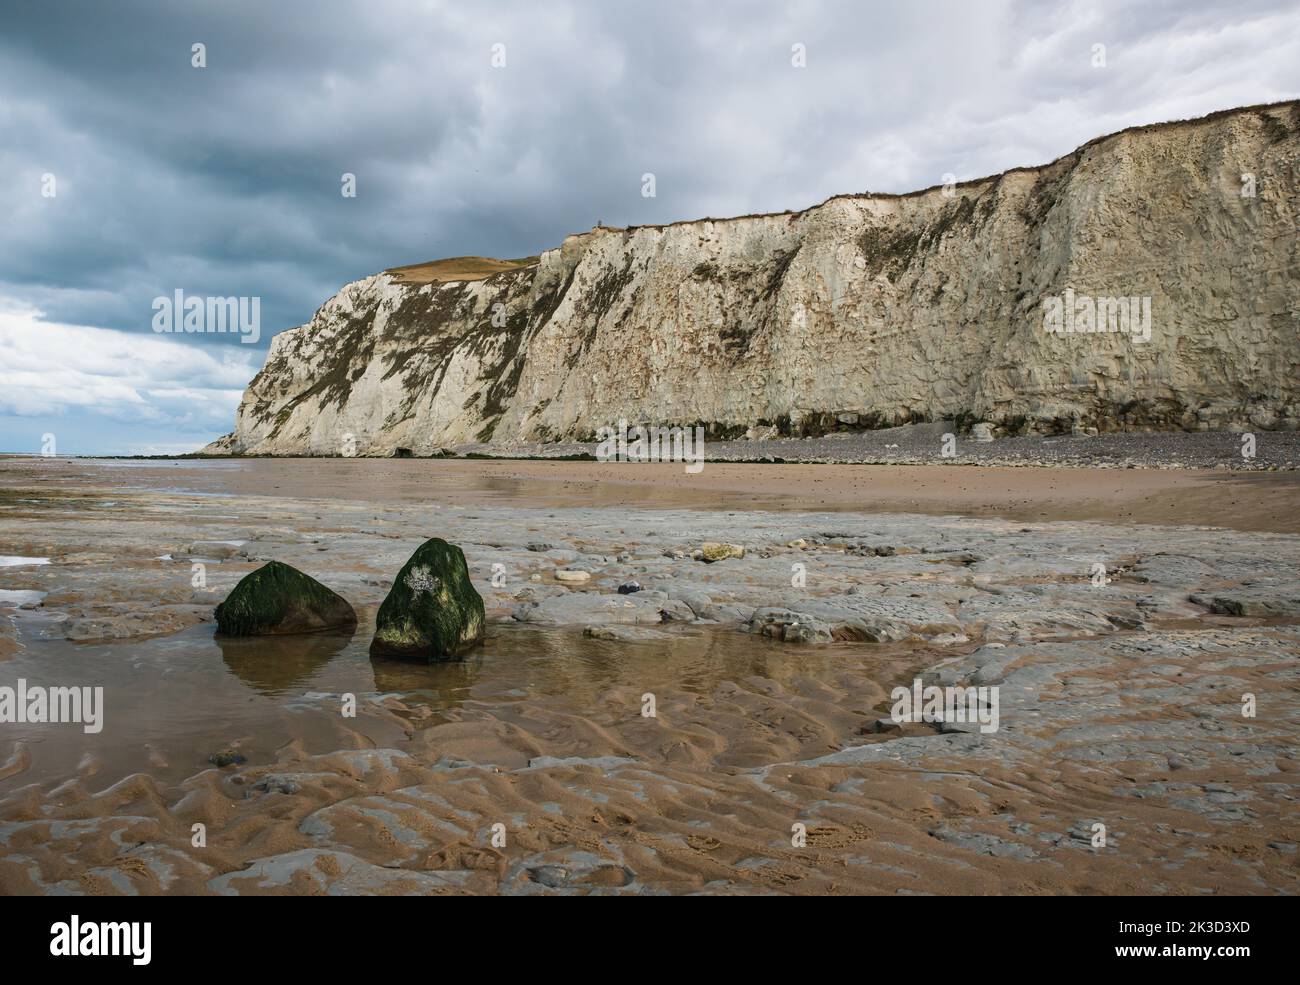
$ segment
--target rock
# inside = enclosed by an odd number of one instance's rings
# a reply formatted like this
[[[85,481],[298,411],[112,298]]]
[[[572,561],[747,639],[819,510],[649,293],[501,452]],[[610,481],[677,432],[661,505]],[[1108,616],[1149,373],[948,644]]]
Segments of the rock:
[[[711,603],[695,610],[698,619],[720,623],[746,623],[751,619],[755,611],[755,607],[728,603]]]
[[[1189,600],[1208,609],[1212,613],[1246,617],[1289,617],[1300,616],[1300,592],[1281,593],[1245,588],[1212,593],[1190,595]]]
[[[629,625],[656,625],[663,622],[662,603],[642,597],[642,593],[631,595],[606,595],[593,592],[563,592],[558,595],[541,600],[528,602],[516,608],[512,616],[516,621],[533,624],[552,625],[580,624],[585,625],[610,624],[615,623]]]
[[[568,884],[571,877],[570,870],[563,866],[557,865],[542,865],[528,870],[528,874],[534,882],[549,888],[562,888]]]
[[[632,580],[619,585],[617,589],[618,594],[632,594],[641,591],[642,587],[639,582]]]
[[[995,835],[979,832],[963,832],[949,828],[945,824],[929,832],[932,837],[969,851],[1001,858],[1012,858],[1022,860],[1028,860],[1036,857],[1036,853],[1027,846],[1006,840]]]
[[[246,556],[242,545],[219,541],[196,541],[190,543],[178,545],[170,551],[170,557],[177,561],[203,560],[210,561],[219,561]]]
[[[694,610],[685,602],[678,600],[668,600],[663,602],[659,610],[660,617],[662,622],[693,622],[696,617]]]
[[[274,776],[268,776],[255,784],[250,792],[265,793],[280,793],[286,795],[291,795],[299,792],[300,786],[297,781],[290,778]]]
[[[170,634],[208,619],[210,602],[200,606],[169,606],[155,605],[144,611],[133,611],[90,618],[74,618],[65,621],[61,627],[64,637],[75,642],[92,642],[102,640],[121,640]]]
[[[554,577],[559,581],[569,583],[580,583],[588,581],[591,576],[589,572],[580,570],[570,569],[557,569],[554,573]]]
[[[971,430],[971,436],[972,440],[982,443],[993,442],[993,432],[994,424],[987,422],[980,422],[972,425]]]
[[[691,588],[674,588],[671,597],[685,604],[698,616],[703,609],[712,604],[713,600],[707,593]]]
[[[950,646],[963,644],[969,642],[969,638],[964,634],[960,633],[941,633],[933,636],[928,641],[931,646]]]
[[[786,642],[830,642],[833,637],[829,627],[805,614],[775,607],[765,607],[756,611],[749,621],[747,628],[749,632],[766,636]]]
[[[311,577],[284,563],[272,561],[243,578],[215,610],[217,632],[231,636],[276,635],[313,632],[356,626],[356,613],[347,601]]]
[[[398,573],[392,589],[378,610],[375,635],[370,653],[405,658],[432,661],[456,659],[483,639],[485,612],[483,601],[471,582],[462,549],[439,538],[433,538],[421,545]]]
[[[246,757],[232,749],[227,749],[215,753],[208,757],[208,761],[213,765],[219,768],[223,768],[230,765],[240,765],[246,762]]]
[[[784,642],[808,643],[823,642],[833,638],[829,630],[824,626],[813,621],[800,621],[783,626],[782,638]]]
[[[601,640],[624,642],[637,642],[670,638],[670,634],[657,630],[645,627],[614,624],[601,624],[585,626],[583,633],[585,637]]]
[[[832,639],[842,641],[895,642],[917,635],[926,636],[961,632],[961,626],[946,607],[933,602],[903,597],[845,595],[832,598],[791,599],[787,607],[760,607],[750,616],[748,628],[751,633],[759,633],[789,642],[827,641]]]
[[[861,556],[891,557],[899,555],[908,555],[918,553],[917,549],[907,546],[852,544],[846,549],[846,553]]]
[[[707,563],[712,563],[731,558],[743,558],[745,554],[745,548],[740,545],[726,543],[704,542],[699,550],[701,560]]]

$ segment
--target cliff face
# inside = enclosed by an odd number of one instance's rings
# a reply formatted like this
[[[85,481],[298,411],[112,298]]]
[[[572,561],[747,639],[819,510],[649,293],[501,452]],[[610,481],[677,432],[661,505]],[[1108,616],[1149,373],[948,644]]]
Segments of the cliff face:
[[[397,270],[347,285],[305,325],[278,335],[239,408],[235,431],[206,450],[258,454],[341,454],[429,453],[456,443],[580,439],[621,418],[645,424],[705,424],[715,436],[767,425],[794,434],[942,419],[985,420],[1013,432],[1234,427],[1297,429],[1300,424],[1300,103],[1282,103],[1102,137],[1049,165],[903,196],[844,195],[802,212],[589,232],[532,261],[502,262],[483,278],[424,283]],[[1149,342],[1131,330],[1100,333],[1047,331],[1043,311],[1068,299],[1075,329],[1085,327],[1089,299],[1113,298],[1150,299]],[[1253,175],[1255,196],[1243,196],[1243,175]]]

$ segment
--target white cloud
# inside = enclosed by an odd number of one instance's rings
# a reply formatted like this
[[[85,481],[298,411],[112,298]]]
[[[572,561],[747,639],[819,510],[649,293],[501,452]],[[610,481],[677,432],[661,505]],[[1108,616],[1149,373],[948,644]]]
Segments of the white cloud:
[[[132,423],[145,421],[183,433],[229,430],[244,387],[257,370],[262,354],[139,333],[44,321],[40,310],[0,297],[0,413],[23,417],[80,412]]]

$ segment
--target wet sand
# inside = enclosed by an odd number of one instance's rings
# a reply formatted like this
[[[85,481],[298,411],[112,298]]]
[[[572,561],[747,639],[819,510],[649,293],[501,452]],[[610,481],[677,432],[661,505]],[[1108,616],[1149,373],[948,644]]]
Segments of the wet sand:
[[[709,464],[697,475],[686,474],[682,465],[573,462],[409,459],[180,460],[169,464],[144,460],[99,461],[0,459],[0,481],[82,488],[108,484],[125,488],[167,488],[197,492],[414,503],[427,501],[529,507],[658,507],[712,510],[809,510],[997,517],[1014,520],[1097,520],[1102,522],[1215,526],[1238,530],[1300,532],[1300,473],[1167,469],[1039,468],[962,465]]]
[[[0,571],[0,682],[105,686],[106,728],[93,737],[72,726],[0,724],[0,891],[7,893],[1134,893],[1294,893],[1300,886],[1297,820],[1300,658],[1300,543],[1275,505],[1297,505],[1283,474],[1219,474],[858,466],[710,466],[694,478],[668,468],[570,463],[413,461],[87,462],[0,459],[0,554],[19,561]],[[372,661],[367,652],[373,614],[398,566],[427,535],[461,543],[490,616],[489,640],[463,663],[430,667]],[[241,577],[271,557],[298,566],[349,598],[362,616],[356,633],[274,641],[214,639],[210,612]],[[925,679],[1000,686],[1001,728],[988,735],[918,723],[878,730],[893,686]],[[709,565],[689,556],[704,539],[744,543],[746,557]],[[1122,489],[1130,515],[1089,522]],[[1209,509],[1231,489],[1240,500],[1228,524]],[[556,581],[556,569],[578,566],[592,577],[577,588]],[[1268,615],[1230,616],[1206,607],[1214,598]],[[926,501],[894,512],[862,503],[865,488],[880,502]],[[794,617],[826,640],[791,643]],[[1088,576],[1098,558],[1109,574],[1101,589]],[[1242,694],[1258,697],[1257,716],[1242,716]],[[220,768],[207,760],[218,751],[243,758]],[[613,594],[630,577],[642,593]]]

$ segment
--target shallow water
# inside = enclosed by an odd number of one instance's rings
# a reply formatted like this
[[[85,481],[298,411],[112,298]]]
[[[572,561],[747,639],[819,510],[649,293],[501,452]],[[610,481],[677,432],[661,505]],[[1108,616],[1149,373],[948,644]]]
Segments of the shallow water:
[[[18,590],[0,589],[0,607],[15,607],[27,604],[39,603],[46,593],[35,590]]]
[[[0,567],[13,567],[36,566],[46,565],[50,563],[50,558],[28,557],[18,556],[0,555]]]
[[[77,774],[95,776],[97,788],[143,770],[162,782],[177,782],[207,767],[209,755],[233,746],[251,762],[273,761],[276,749],[297,739],[310,754],[356,745],[355,732],[380,745],[399,747],[413,733],[445,722],[467,708],[494,716],[506,705],[519,702],[548,703],[569,713],[594,713],[607,691],[630,688],[638,694],[680,692],[707,695],[722,682],[762,677],[797,691],[799,680],[816,680],[878,664],[882,678],[921,658],[902,649],[855,643],[808,648],[795,653],[769,640],[713,627],[693,627],[660,640],[626,643],[586,638],[576,629],[489,624],[486,641],[461,661],[423,665],[369,657],[375,607],[361,607],[356,632],[256,638],[221,638],[210,623],[153,640],[94,644],[40,639],[41,615],[19,615],[27,647],[0,666],[0,686],[85,687],[104,687],[103,731],[87,735],[79,724],[5,724],[5,738],[27,742],[32,758],[30,769],[0,783],[0,791],[31,783],[51,784]],[[400,698],[398,715],[375,713],[389,694]],[[341,709],[344,695],[356,695],[357,717],[345,718]]]

